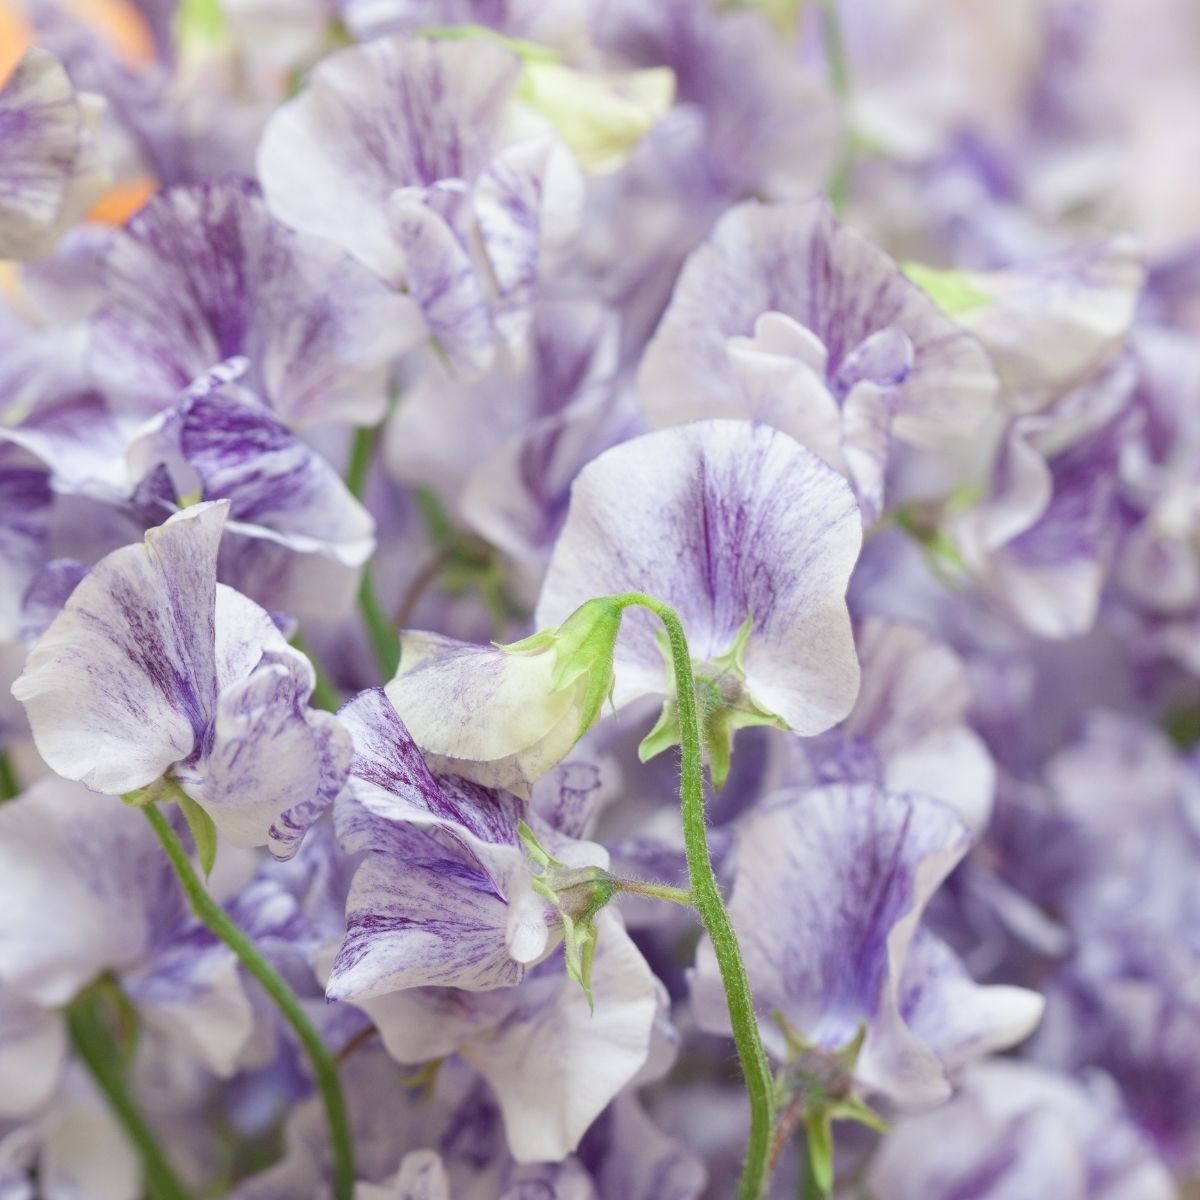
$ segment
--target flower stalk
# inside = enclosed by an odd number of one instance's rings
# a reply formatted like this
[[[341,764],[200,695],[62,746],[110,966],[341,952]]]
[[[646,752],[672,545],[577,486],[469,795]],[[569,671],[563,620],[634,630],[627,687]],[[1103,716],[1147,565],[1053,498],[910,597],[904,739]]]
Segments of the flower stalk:
[[[179,1179],[129,1088],[120,1065],[120,1055],[105,1027],[100,1009],[101,997],[90,988],[64,1011],[73,1049],[85,1066],[141,1158],[147,1194],[154,1200],[190,1200],[189,1193]]]
[[[737,939],[711,861],[704,808],[703,756],[690,652],[680,618],[672,608],[643,593],[629,593],[613,599],[622,608],[645,607],[657,616],[667,632],[675,681],[681,752],[680,800],[685,850],[691,884],[691,899],[712,942],[725,993],[733,1035],[750,1103],[751,1125],[743,1168],[736,1195],[738,1200],[758,1200],[764,1195],[769,1176],[775,1109],[773,1078],[762,1041],[750,986]]]
[[[159,839],[187,897],[193,913],[214,934],[229,947],[268,994],[292,1028],[307,1053],[326,1112],[333,1166],[334,1200],[352,1200],[355,1178],[352,1145],[345,1105],[335,1060],[290,987],[206,890],[168,819],[156,804],[145,804],[142,808]]]

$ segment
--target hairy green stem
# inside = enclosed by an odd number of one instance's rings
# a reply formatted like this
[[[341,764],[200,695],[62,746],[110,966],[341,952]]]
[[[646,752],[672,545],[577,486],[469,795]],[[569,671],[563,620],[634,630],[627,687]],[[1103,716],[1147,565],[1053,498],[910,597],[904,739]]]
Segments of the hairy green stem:
[[[111,1109],[138,1152],[142,1162],[147,1193],[156,1200],[189,1200],[189,1193],[180,1181],[127,1085],[119,1064],[119,1055],[104,1025],[98,1008],[99,998],[94,995],[86,995],[66,1009],[65,1015],[74,1049],[108,1102]]]
[[[663,900],[689,907],[694,907],[694,898],[690,890],[667,885],[662,885],[621,878],[614,879],[618,893],[623,893],[640,895]]]
[[[305,1013],[298,999],[287,984],[243,932],[207,892],[169,821],[156,805],[152,803],[141,806],[161,842],[195,915],[208,929],[229,946],[274,1002],[294,1031],[310,1058],[317,1088],[324,1104],[330,1136],[335,1200],[352,1200],[355,1178],[352,1146],[344,1101],[335,1060]]]
[[[20,783],[7,752],[0,750],[0,804],[19,796],[21,790]]]
[[[315,680],[313,698],[320,707],[335,713],[341,706],[341,696],[340,692],[304,637],[298,631],[291,639],[291,645],[307,657],[314,670]]]
[[[642,606],[656,614],[668,634],[675,682],[681,749],[681,816],[693,901],[710,938],[723,984],[734,1040],[750,1102],[751,1124],[745,1160],[736,1195],[739,1200],[761,1200],[769,1178],[774,1116],[774,1082],[762,1041],[750,986],[735,932],[724,903],[709,852],[704,804],[703,759],[692,663],[683,627],[674,609],[643,593],[630,593],[617,598],[623,607]]]

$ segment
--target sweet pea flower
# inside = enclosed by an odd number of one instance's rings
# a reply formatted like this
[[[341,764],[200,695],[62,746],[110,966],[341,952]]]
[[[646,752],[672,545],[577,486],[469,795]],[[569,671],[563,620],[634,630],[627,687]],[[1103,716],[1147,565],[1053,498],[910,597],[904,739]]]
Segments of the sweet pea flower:
[[[282,423],[294,428],[335,421],[366,425],[376,423],[385,413],[390,366],[422,333],[411,302],[395,294],[329,242],[293,231],[273,217],[254,182],[230,177],[215,182],[170,188],[153,197],[115,238],[105,257],[105,300],[92,322],[91,364],[101,388],[121,410],[148,417],[161,410],[195,379],[227,359],[242,355],[248,362],[245,382]]]
[[[805,1082],[844,1089],[843,1099],[880,1094],[899,1107],[931,1107],[950,1097],[952,1074],[972,1059],[1019,1042],[1033,1030],[1044,1006],[1038,993],[1014,987],[976,985],[951,948],[919,923],[930,897],[969,848],[969,833],[951,808],[936,800],[885,792],[873,785],[834,785],[821,790],[779,792],[739,827],[730,914],[738,931],[768,1054],[800,1071]],[[729,1027],[711,946],[703,943],[693,981],[693,1000],[701,1026],[721,1033]]]
[[[208,813],[222,838],[242,847],[270,844],[273,853],[285,857],[294,851],[305,829],[333,799],[345,779],[351,752],[350,739],[332,715],[306,707],[315,679],[309,660],[289,646],[266,612],[240,594],[216,582],[217,553],[229,503],[211,502],[188,507],[146,534],[144,545],[127,546],[106,556],[82,580],[32,651],[12,693],[24,704],[36,744],[46,762],[61,775],[108,794],[139,792],[167,776]]]
[[[0,92],[0,258],[36,259],[48,255],[63,233],[82,217],[110,180],[94,136],[104,107],[100,97],[76,91],[61,63],[45,49],[28,49]]]
[[[638,370],[638,388],[649,421],[659,427],[701,418],[744,418],[772,424],[812,450],[852,481],[868,524],[882,512],[884,483],[892,439],[933,448],[978,429],[991,410],[997,391],[996,376],[981,344],[951,319],[883,252],[856,231],[836,221],[826,201],[773,204],[745,203],[727,212],[683,268],[667,310]]]
[[[597,458],[580,473],[573,487],[570,508],[547,571],[537,611],[537,625],[551,628],[593,596],[642,591],[677,610],[688,638],[695,674],[708,688],[709,751],[719,777],[723,776],[734,731],[743,725],[778,724],[807,736],[821,732],[848,715],[860,682],[844,592],[860,548],[861,521],[850,489],[837,473],[782,432],[748,422],[713,420],[665,430],[623,443]],[[618,708],[641,696],[671,693],[670,674],[651,614],[635,608],[625,614],[613,661],[613,701]]]
[[[866,1176],[872,1192],[896,1200],[957,1200],[966,1194],[981,1200],[1002,1200],[1015,1196],[1052,1196],[1066,1200],[1174,1200],[1178,1193],[1169,1172],[1121,1111],[1119,1102],[1106,1079],[1077,1080],[1029,1063],[998,1061],[973,1065],[965,1075],[961,1091],[948,1105],[931,1113],[907,1116],[898,1122],[873,1157]]]
[[[534,295],[545,257],[557,251],[573,233],[582,200],[582,178],[569,152],[553,134],[522,136],[509,123],[522,69],[519,57],[493,38],[432,41],[396,35],[329,55],[314,70],[305,91],[278,110],[267,126],[259,153],[258,170],[272,213],[295,228],[331,239],[394,286],[405,289],[422,313],[426,327],[458,371],[471,375],[488,371],[501,347],[520,359],[526,348]]]

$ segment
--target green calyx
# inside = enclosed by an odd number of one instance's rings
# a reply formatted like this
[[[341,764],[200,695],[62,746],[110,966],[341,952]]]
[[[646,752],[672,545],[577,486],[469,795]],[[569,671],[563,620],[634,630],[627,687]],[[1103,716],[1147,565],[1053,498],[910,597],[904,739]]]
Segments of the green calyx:
[[[597,938],[594,919],[618,891],[618,881],[605,870],[597,866],[571,867],[554,858],[540,844],[531,828],[523,821],[518,824],[518,833],[530,858],[541,868],[541,873],[534,876],[532,882],[535,892],[555,908],[559,914],[563,930],[565,963],[568,976],[583,988],[590,1009],[595,1009],[591,978]]]
[[[579,737],[598,719],[604,703],[611,695],[613,684],[613,659],[622,616],[622,607],[609,596],[585,602],[559,627],[541,631],[524,640],[498,647],[509,653],[522,654],[553,652],[555,659],[549,693],[555,694],[569,688],[578,688]]]
[[[834,1121],[854,1121],[880,1132],[886,1132],[886,1122],[855,1093],[855,1071],[867,1031],[865,1022],[861,1023],[854,1037],[843,1045],[832,1049],[807,1041],[782,1014],[777,1011],[771,1015],[784,1034],[788,1050],[788,1059],[777,1081],[780,1106],[787,1105],[796,1112],[805,1129],[810,1173],[822,1196],[832,1192],[834,1177],[834,1137],[832,1127]]]
[[[726,782],[730,767],[734,735],[739,728],[766,725],[784,729],[788,727],[781,717],[758,704],[745,686],[744,650],[753,628],[753,618],[748,616],[737,632],[730,648],[723,654],[706,662],[693,661],[693,673],[702,734],[713,784],[719,789]],[[658,721],[639,746],[639,759],[645,762],[678,743],[678,699],[672,696],[665,702]],[[666,659],[670,651],[660,639],[660,647]]]
[[[125,794],[122,798],[126,804],[137,807],[143,807],[149,804],[176,802],[186,821],[195,846],[198,861],[206,880],[214,867],[218,844],[218,837],[215,824],[204,808],[188,795],[177,781],[166,775],[139,791]]]

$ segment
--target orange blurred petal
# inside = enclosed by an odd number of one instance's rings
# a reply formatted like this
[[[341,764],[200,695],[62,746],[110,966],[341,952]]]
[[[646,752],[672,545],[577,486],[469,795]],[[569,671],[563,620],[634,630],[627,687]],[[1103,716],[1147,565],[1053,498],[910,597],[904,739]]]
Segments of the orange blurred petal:
[[[6,80],[30,42],[31,32],[27,22],[17,11],[13,0],[0,0],[0,83]]]
[[[89,25],[108,42],[121,57],[134,64],[148,62],[155,58],[155,49],[151,30],[142,15],[129,0],[62,0],[63,6],[76,17]],[[0,0],[3,4],[9,0]]]
[[[151,177],[141,176],[114,185],[98,200],[88,214],[88,219],[118,226],[124,225],[133,214],[137,212],[158,187]]]

